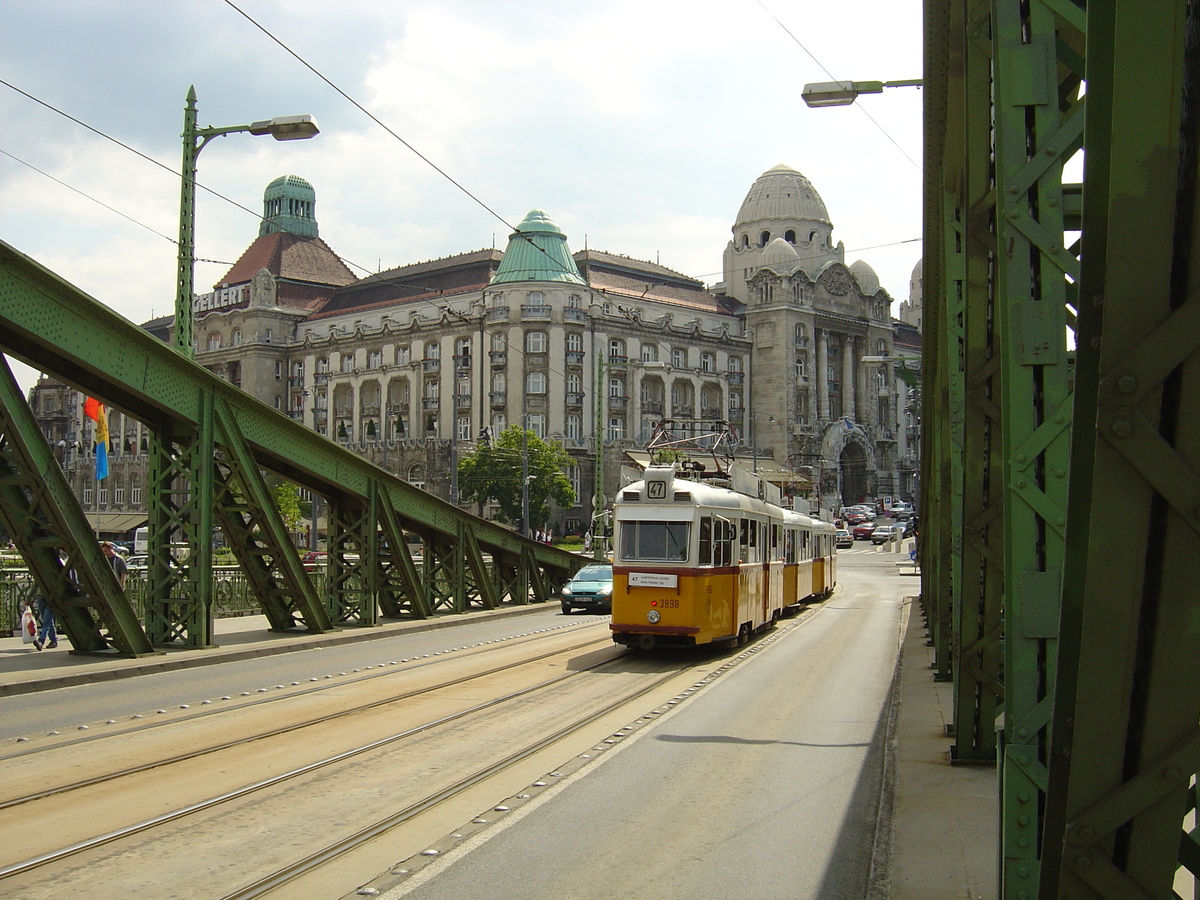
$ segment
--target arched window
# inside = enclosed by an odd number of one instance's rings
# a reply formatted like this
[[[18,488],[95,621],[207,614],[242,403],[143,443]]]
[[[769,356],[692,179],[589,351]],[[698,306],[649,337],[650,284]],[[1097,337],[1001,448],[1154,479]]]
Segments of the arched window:
[[[750,245],[749,235],[744,233],[741,237],[741,249],[748,249]]]
[[[758,246],[760,248],[764,247],[771,241],[770,232],[766,230],[761,232],[759,237]]]
[[[222,338],[220,333],[215,331],[209,333],[207,341],[207,348],[209,351],[213,351],[221,349],[222,343]]]
[[[240,329],[235,329],[231,335],[231,346],[236,347],[241,345],[242,341],[242,334]]]
[[[795,345],[800,347],[807,346],[808,340],[808,333],[806,325],[803,323],[797,323],[795,326]]]
[[[423,466],[419,464],[415,464],[409,467],[406,480],[415,487],[424,489],[425,483],[425,476]]]
[[[796,232],[790,228],[789,230],[785,231],[784,237],[785,241],[791,244],[796,244]]]

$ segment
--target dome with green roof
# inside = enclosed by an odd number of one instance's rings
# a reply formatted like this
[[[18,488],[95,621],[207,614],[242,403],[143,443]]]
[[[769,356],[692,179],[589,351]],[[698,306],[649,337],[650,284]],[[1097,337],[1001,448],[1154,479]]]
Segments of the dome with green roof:
[[[504,256],[490,283],[535,282],[560,282],[585,284],[568,247],[566,236],[557,225],[544,211],[536,209],[529,212],[510,237]]]

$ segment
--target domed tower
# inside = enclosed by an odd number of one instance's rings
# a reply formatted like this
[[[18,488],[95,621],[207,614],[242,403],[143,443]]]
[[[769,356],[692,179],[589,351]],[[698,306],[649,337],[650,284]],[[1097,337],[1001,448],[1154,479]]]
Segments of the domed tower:
[[[274,179],[264,190],[263,220],[260,226],[259,237],[280,232],[315,238],[319,236],[315,213],[315,191],[311,184],[298,176],[288,175]]]
[[[580,285],[584,284],[575,261],[569,249],[566,236],[559,227],[544,211],[536,209],[529,212],[510,237],[504,256],[490,284],[512,282],[568,282]]]
[[[732,229],[733,237],[726,247],[723,264],[725,292],[743,303],[748,299],[747,278],[763,264],[763,254],[775,239],[780,239],[791,246],[801,267],[812,275],[830,261],[843,262],[843,245],[832,241],[833,227],[823,200],[806,177],[791,167],[780,164],[763,173],[751,187],[739,210]],[[772,255],[774,263],[779,261],[777,249]]]

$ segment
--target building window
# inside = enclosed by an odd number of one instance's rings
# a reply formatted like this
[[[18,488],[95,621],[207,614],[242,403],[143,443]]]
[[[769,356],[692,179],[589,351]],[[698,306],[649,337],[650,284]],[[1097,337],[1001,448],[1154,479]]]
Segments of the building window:
[[[687,365],[687,352],[686,348],[674,348],[672,351],[672,366],[678,368],[685,368]]]
[[[796,346],[807,346],[808,340],[807,326],[803,323],[796,323],[794,331],[794,340]]]
[[[440,359],[440,343],[432,341],[425,344],[424,354],[424,359],[429,360],[435,360]]]
[[[528,394],[535,395],[546,394],[546,377],[545,372],[535,371],[527,373],[526,380],[526,389]]]
[[[582,439],[582,419],[580,414],[568,414],[566,421],[566,437],[571,440],[578,441]]]
[[[525,347],[526,352],[531,353],[545,353],[547,349],[547,333],[540,331],[531,331],[526,334]]]
[[[506,375],[502,372],[492,374],[491,385],[491,392],[503,395],[506,390]]]
[[[318,357],[315,362],[315,372],[322,374],[326,374],[329,370],[329,366],[327,357]]]
[[[91,486],[85,486],[83,492],[83,504],[86,506],[90,506],[93,501],[93,490]]]
[[[497,292],[490,295],[490,305],[493,307],[503,306],[504,296],[503,292]]]
[[[220,332],[212,332],[208,335],[207,344],[207,348],[209,351],[213,351],[221,349],[222,343]]]
[[[742,358],[738,356],[730,356],[728,359],[728,371],[732,373],[742,373]]]
[[[348,373],[352,371],[354,362],[352,353],[346,353],[341,355],[340,362],[342,373]]]
[[[570,465],[568,468],[568,477],[577,499],[581,497],[582,493],[581,471],[579,465]]]
[[[506,415],[502,412],[493,414],[491,421],[491,431],[494,438],[506,429],[507,425]]]
[[[569,352],[582,352],[583,346],[583,341],[582,334],[578,332],[568,332],[566,338],[566,350]]]
[[[609,441],[624,439],[624,422],[622,418],[618,417],[611,417],[609,420]]]
[[[641,360],[644,362],[658,362],[658,348],[656,344],[650,343],[643,343],[641,347]]]
[[[274,376],[276,381],[283,381],[283,362],[277,361],[274,365]]]
[[[701,370],[704,372],[715,372],[715,355],[710,352],[705,352],[701,354]]]
[[[619,378],[610,378],[608,395],[611,397],[626,397],[625,390],[624,381]]]
[[[103,507],[108,505],[108,489],[102,482],[99,491],[99,505]]]
[[[423,489],[425,485],[425,479],[423,466],[416,464],[409,467],[408,474],[406,479],[412,486]]]
[[[566,377],[566,393],[577,393],[581,392],[581,376],[577,373],[568,373]]]
[[[501,352],[507,350],[507,335],[503,332],[496,332],[491,335],[491,350],[494,352]]]
[[[270,327],[265,330],[265,343],[272,343],[273,339],[273,331]]]
[[[140,486],[131,486],[130,493],[130,503],[134,506],[139,506],[142,502]]]
[[[627,361],[625,340],[619,339],[611,339],[609,345],[609,357],[611,362],[624,362]]]
[[[123,506],[125,502],[125,488],[118,482],[114,487],[114,504],[118,506]]]
[[[527,427],[537,438],[544,438],[546,433],[545,420],[545,415],[538,413],[528,415],[528,423]]]
[[[457,417],[456,432],[457,439],[461,441],[469,441],[471,437],[470,417],[466,416]]]
[[[367,367],[371,369],[378,369],[382,364],[382,350],[369,350],[367,356]]]
[[[531,291],[528,295],[528,306],[541,307],[545,306],[545,296],[543,292],[539,291]]]
[[[241,345],[242,341],[242,334],[240,329],[235,329],[231,335],[231,346],[236,347]]]
[[[277,411],[282,409],[282,400],[281,396],[277,395],[274,398],[274,407]]]
[[[798,353],[796,359],[796,374],[799,379],[803,379],[807,377],[807,361],[806,354],[802,353]]]

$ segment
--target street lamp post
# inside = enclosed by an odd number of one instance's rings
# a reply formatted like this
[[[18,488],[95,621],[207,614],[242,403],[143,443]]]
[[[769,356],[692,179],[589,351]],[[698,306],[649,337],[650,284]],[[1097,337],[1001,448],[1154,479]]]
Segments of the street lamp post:
[[[177,289],[175,308],[175,346],[185,357],[193,357],[193,330],[194,232],[196,160],[201,150],[215,137],[241,132],[257,135],[269,134],[279,141],[308,139],[320,133],[316,123],[309,115],[278,117],[245,125],[222,127],[197,127],[196,92],[193,85],[188,90],[182,137],[181,193],[178,250]]]
[[[848,81],[806,84],[802,91],[802,98],[809,107],[814,108],[833,106],[844,106],[852,104],[861,93],[882,93],[885,87],[921,87],[924,82],[920,79],[911,79],[885,82],[875,81],[856,82]]]

